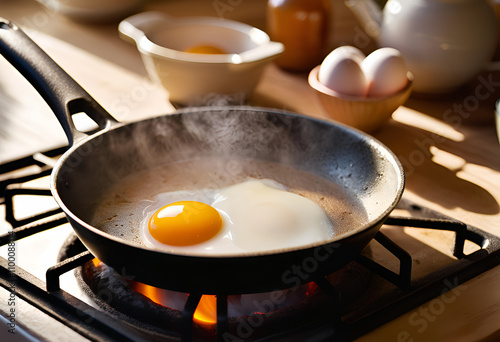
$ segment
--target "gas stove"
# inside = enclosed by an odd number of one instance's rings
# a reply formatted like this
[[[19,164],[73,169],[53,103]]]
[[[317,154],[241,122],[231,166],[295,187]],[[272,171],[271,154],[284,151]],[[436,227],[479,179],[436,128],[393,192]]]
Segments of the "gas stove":
[[[8,162],[0,166],[0,235],[0,309],[4,323],[0,336],[22,338],[28,341],[61,339],[107,341],[141,341],[145,340],[200,341],[248,340],[259,341],[284,341],[309,339],[315,341],[332,340],[353,340],[434,298],[441,298],[442,305],[459,294],[464,282],[500,263],[500,239],[479,228],[468,225],[411,202],[405,196],[374,239],[357,259],[333,274],[311,282],[303,297],[284,308],[270,308],[269,313],[258,310],[243,316],[234,316],[230,310],[231,297],[221,293],[216,298],[216,323],[201,323],[194,318],[201,297],[185,294],[181,308],[168,308],[132,289],[129,275],[108,269],[97,261],[75,236],[64,215],[50,195],[48,180],[53,163],[66,149],[61,147]],[[423,319],[417,315],[413,318],[416,325]],[[131,295],[138,300],[126,302]]]

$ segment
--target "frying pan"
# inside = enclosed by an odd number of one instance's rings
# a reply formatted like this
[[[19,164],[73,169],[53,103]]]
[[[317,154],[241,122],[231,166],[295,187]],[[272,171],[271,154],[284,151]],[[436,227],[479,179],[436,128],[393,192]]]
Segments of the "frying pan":
[[[167,115],[127,124],[118,122],[105,110],[14,24],[4,19],[0,19],[0,52],[36,89],[50,106],[64,129],[71,146],[58,161],[51,175],[51,191],[79,238],[92,254],[109,266],[133,279],[150,285],[182,292],[210,294],[232,294],[269,291],[293,287],[325,276],[345,265],[358,255],[370,241],[401,198],[404,187],[404,175],[401,165],[391,151],[375,139],[361,132],[333,122],[282,111],[244,106],[187,108]],[[89,223],[95,203],[111,185],[123,177],[155,167],[210,156],[276,162],[309,172],[340,185],[359,201],[359,210],[366,211],[367,218],[364,223],[350,227],[347,232],[314,244],[274,251],[225,256],[197,256],[186,254],[174,254],[147,248],[104,232]],[[74,126],[71,115],[84,112],[99,124],[99,130],[91,135],[80,132]]]

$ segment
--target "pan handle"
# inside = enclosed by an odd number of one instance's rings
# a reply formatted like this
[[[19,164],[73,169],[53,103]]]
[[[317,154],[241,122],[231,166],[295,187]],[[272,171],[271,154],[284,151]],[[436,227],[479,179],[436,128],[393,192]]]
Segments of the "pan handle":
[[[118,122],[54,61],[15,24],[4,18],[0,18],[0,52],[31,84],[43,98],[55,114],[63,128],[70,145],[77,141],[87,138],[87,134],[77,130],[72,119],[73,114],[84,112],[99,125],[100,130],[109,128]]]

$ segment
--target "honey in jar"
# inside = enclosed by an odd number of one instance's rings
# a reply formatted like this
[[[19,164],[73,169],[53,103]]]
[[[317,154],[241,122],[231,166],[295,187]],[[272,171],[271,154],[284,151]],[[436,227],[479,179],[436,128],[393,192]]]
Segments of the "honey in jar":
[[[328,0],[269,0],[267,4],[267,31],[273,41],[277,41],[283,43],[285,47],[285,51],[276,60],[277,65],[284,69],[295,71],[308,71],[320,63],[324,56],[324,50],[327,38],[330,16],[330,4]]]

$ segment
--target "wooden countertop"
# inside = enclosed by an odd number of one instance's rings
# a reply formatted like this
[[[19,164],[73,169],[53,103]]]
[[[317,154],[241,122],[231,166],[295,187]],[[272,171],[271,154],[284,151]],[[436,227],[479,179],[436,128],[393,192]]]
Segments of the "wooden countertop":
[[[444,97],[434,98],[413,96],[393,114],[393,118],[374,136],[392,149],[402,162],[407,176],[406,196],[419,203],[478,227],[496,235],[500,235],[500,149],[494,123],[494,102],[500,95],[500,87],[494,84],[486,99],[476,101],[478,108],[472,108],[471,101],[479,84],[490,77],[493,82],[500,82],[500,73],[489,72],[482,75],[458,92]],[[17,0],[0,3],[0,16],[11,19],[27,31],[53,58],[112,114],[122,121],[130,121],[174,111],[164,90],[148,80],[136,47],[119,39],[116,24],[93,24],[77,23],[49,11],[33,0]],[[387,324],[359,339],[365,341],[433,341],[438,339],[458,341],[497,340],[500,329],[500,268],[496,267],[459,287],[454,300],[449,302],[438,315],[427,316],[425,330],[412,323],[411,317],[432,305],[432,301]],[[0,163],[37,150],[61,145],[65,140],[62,130],[46,105],[26,81],[4,59],[0,62]],[[307,82],[307,75],[286,73],[271,64],[252,98],[252,103],[286,109],[317,117],[325,116]],[[332,0],[334,9],[333,29],[330,44],[332,48],[341,44],[354,44],[360,33],[355,20],[340,0]],[[158,0],[148,2],[144,8],[164,11],[174,16],[197,15],[218,16],[212,1]],[[264,28],[265,0],[232,2],[222,16]],[[375,46],[368,40],[364,49],[370,51]]]

